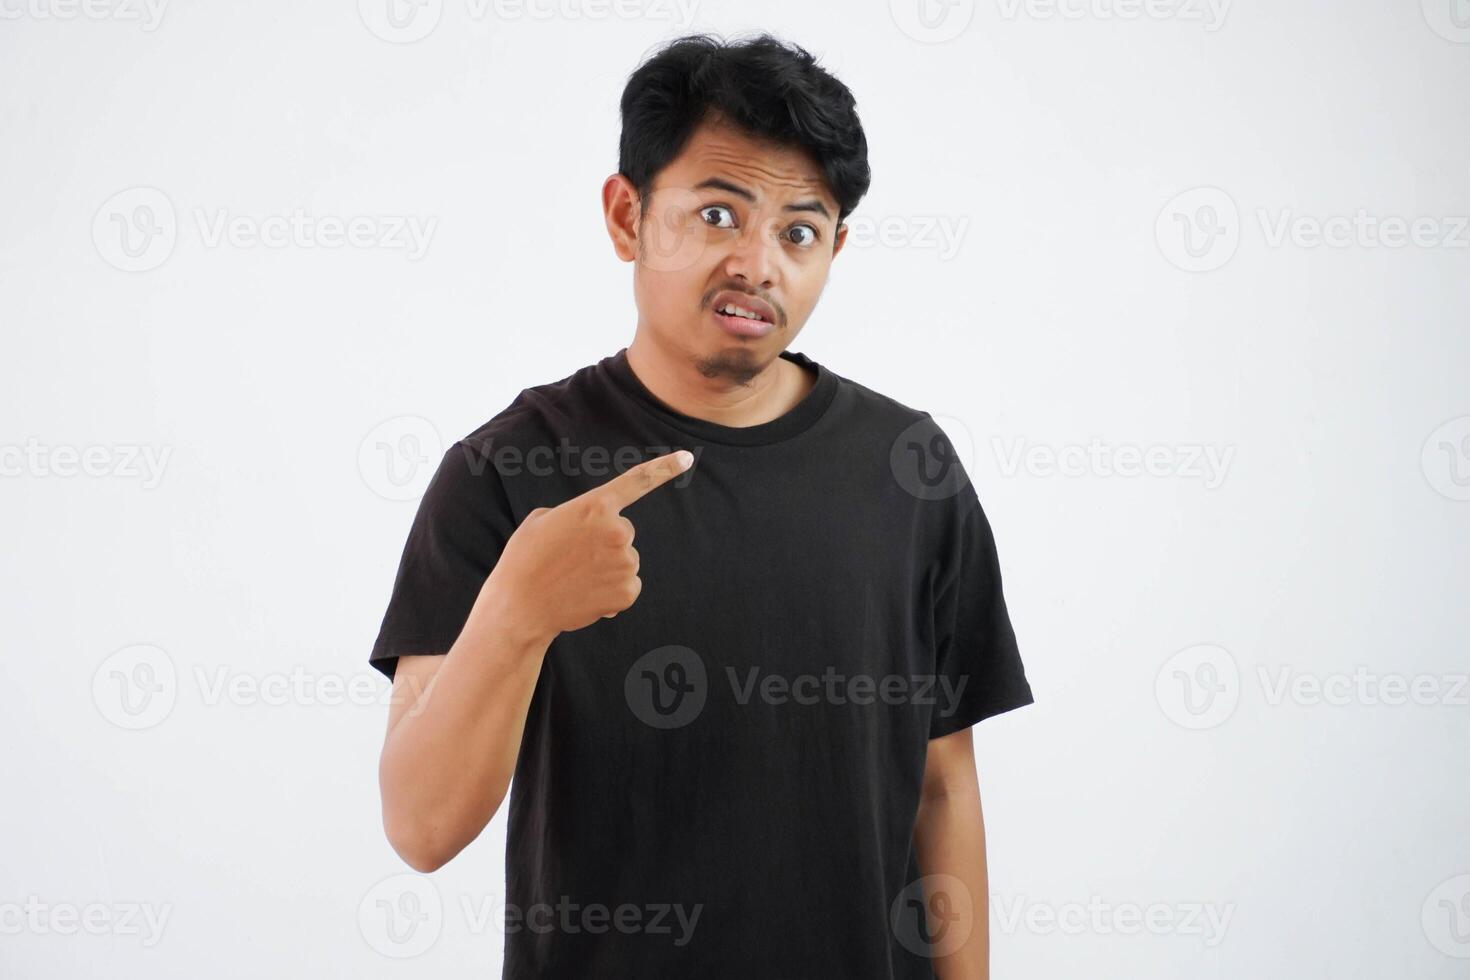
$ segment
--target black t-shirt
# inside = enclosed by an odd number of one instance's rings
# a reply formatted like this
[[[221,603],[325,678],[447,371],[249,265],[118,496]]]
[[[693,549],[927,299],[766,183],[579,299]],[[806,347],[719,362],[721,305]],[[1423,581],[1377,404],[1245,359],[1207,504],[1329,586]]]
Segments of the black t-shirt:
[[[635,526],[642,590],[631,608],[552,641],[531,702],[509,800],[505,978],[737,978],[743,980],[933,978],[931,935],[901,921],[920,875],[912,840],[928,741],[1033,701],[1005,604],[992,530],[951,443],[933,419],[789,351],[780,355],[816,374],[815,385],[791,411],[765,424],[733,428],[674,412],[632,373],[624,349],[559,381],[525,390],[501,413],[447,450],[418,508],[370,662],[391,678],[399,656],[448,651],[510,534],[531,509],[560,504],[642,461],[681,448],[696,453],[693,467],[622,511]]]

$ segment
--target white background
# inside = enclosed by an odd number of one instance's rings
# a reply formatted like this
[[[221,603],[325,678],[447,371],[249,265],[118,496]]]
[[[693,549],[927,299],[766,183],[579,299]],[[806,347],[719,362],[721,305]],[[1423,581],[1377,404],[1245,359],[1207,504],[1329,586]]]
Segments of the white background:
[[[1007,595],[1038,703],[975,729],[990,844],[996,978],[1451,978],[1470,968],[1470,858],[1465,620],[1470,546],[1470,229],[1470,9],[1463,0],[1140,4],[933,0],[923,21],[912,4],[728,2],[585,7],[570,0],[493,8],[473,0],[428,0],[395,29],[383,1],[273,2],[74,7],[61,0],[0,0],[0,463],[4,804],[0,812],[0,975],[20,977],[498,977],[504,817],[426,884],[407,880],[379,825],[376,770],[387,686],[366,662],[429,461],[532,385],[559,379],[628,343],[635,320],[628,267],[615,259],[603,228],[598,188],[616,166],[619,97],[626,74],[660,41],[691,28],[734,35],[763,27],[808,47],[855,91],[875,178],[819,307],[792,349],[938,418],[963,443],[1000,547]],[[381,237],[356,246],[211,238],[219,218],[253,228],[299,210],[312,221],[365,218]],[[406,889],[442,902],[407,945],[384,923]],[[1419,242],[1389,245],[1371,223],[1421,221]],[[421,255],[390,234],[395,218],[432,229]],[[1125,448],[1155,449],[1152,473],[1118,474]]]

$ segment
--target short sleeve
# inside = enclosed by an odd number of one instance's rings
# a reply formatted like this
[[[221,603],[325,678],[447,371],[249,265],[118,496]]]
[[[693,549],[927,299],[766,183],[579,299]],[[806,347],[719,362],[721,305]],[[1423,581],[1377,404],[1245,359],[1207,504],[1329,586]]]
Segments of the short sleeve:
[[[998,556],[992,530],[972,487],[967,482],[954,499],[962,511],[950,526],[959,528],[944,543],[934,592],[934,621],[938,696],[931,718],[930,739],[965,729],[987,718],[1034,702],[1004,598]]]
[[[403,550],[387,608],[368,662],[392,680],[401,654],[446,654],[462,629],[485,581],[515,527],[509,502],[490,458],[462,439],[446,451],[419,504]]]

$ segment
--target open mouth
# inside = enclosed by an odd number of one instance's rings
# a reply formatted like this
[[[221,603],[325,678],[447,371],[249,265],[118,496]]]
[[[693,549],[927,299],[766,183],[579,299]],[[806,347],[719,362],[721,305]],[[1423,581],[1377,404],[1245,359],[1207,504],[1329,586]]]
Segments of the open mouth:
[[[729,335],[742,338],[758,338],[766,335],[774,326],[771,322],[757,315],[753,316],[736,311],[729,313],[730,307],[714,308],[713,314],[715,321]]]
[[[718,315],[732,317],[760,322],[771,322],[757,311],[749,309],[733,303],[727,303],[715,309]]]
[[[716,323],[728,334],[738,337],[762,337],[774,328],[775,311],[767,302],[752,295],[732,290],[725,290],[715,296],[710,308]]]

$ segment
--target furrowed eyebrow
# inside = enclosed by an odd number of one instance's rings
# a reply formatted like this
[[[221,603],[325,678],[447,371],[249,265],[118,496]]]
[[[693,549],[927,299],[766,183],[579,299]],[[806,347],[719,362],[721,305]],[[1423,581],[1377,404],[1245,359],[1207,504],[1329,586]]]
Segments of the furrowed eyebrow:
[[[712,189],[721,190],[739,197],[752,204],[756,203],[756,197],[748,190],[722,178],[712,177],[704,180],[695,186],[695,190],[704,189]],[[827,208],[819,199],[809,199],[783,206],[783,212],[813,212],[821,215],[831,221],[831,215]]]

